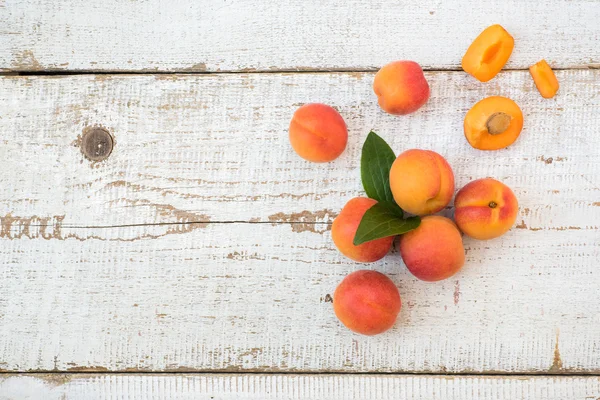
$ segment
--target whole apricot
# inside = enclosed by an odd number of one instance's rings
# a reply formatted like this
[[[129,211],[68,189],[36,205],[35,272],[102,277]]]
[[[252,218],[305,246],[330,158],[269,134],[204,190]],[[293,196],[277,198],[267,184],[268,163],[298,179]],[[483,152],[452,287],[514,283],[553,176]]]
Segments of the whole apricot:
[[[400,254],[409,271],[417,278],[426,281],[436,281],[448,278],[457,273],[464,266],[465,256],[461,234],[452,220],[441,216],[427,216],[422,218],[421,223],[416,229],[400,236]]]
[[[346,327],[355,332],[365,335],[375,335],[390,329],[394,324],[401,308],[401,300],[399,292],[396,286],[388,277],[381,273],[369,270],[361,270],[352,273],[345,277],[334,292],[333,301],[334,310],[337,317]]]
[[[331,232],[334,243],[340,252],[350,259],[360,262],[374,262],[384,257],[389,251],[393,243],[394,237],[388,237],[374,240],[358,245],[354,245],[353,241],[360,222],[367,210],[377,203],[377,201],[369,198],[358,197],[352,199],[345,205],[340,213],[333,222]]]
[[[390,172],[390,186],[395,201],[401,208],[410,213],[418,215],[423,215],[435,213],[447,206],[452,198],[454,190],[454,174],[448,162],[440,155],[434,151],[413,149],[406,151],[399,155],[392,165]]]
[[[309,161],[316,162],[327,162],[336,159],[344,150],[346,146],[348,138],[347,126],[342,117],[335,109],[327,105],[318,103],[312,103],[301,106],[294,114],[290,123],[289,130],[289,139],[292,146],[296,153],[301,157]]]
[[[515,223],[518,211],[518,202],[512,190],[503,183],[491,178],[477,179],[469,183],[458,192],[455,199],[455,221],[462,232],[475,239],[484,240],[495,238],[500,236],[507,232]]]
[[[373,86],[374,91],[378,98],[378,103],[383,110],[391,114],[398,115],[405,115],[416,111],[427,102],[430,94],[430,89],[427,81],[419,64],[413,61],[396,61],[386,65],[379,70],[375,76]]]
[[[464,120],[464,133],[466,138],[471,146],[477,149],[484,150],[494,150],[504,148],[514,143],[519,136],[523,126],[523,115],[521,110],[517,104],[512,100],[508,98],[500,96],[491,96],[480,101],[473,106],[467,113]]]

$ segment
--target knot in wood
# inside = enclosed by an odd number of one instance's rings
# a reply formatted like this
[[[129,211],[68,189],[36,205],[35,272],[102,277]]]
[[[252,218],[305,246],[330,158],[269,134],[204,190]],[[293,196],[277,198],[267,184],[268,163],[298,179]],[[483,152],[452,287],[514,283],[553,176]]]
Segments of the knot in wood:
[[[114,143],[113,139],[109,132],[101,128],[93,128],[84,133],[81,143],[81,150],[85,157],[92,161],[102,161],[108,158],[113,149]]]

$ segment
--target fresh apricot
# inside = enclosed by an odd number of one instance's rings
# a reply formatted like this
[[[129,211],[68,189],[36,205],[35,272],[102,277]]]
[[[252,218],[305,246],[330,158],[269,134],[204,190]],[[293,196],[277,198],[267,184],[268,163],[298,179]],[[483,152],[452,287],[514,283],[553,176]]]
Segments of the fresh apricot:
[[[451,201],[454,190],[454,175],[450,166],[444,158],[434,151],[413,149],[406,151],[399,155],[392,165],[390,172],[390,187],[395,201],[401,208],[410,213],[420,215],[435,213],[443,209]]]
[[[394,324],[401,308],[401,300],[399,292],[396,286],[388,277],[381,273],[369,270],[361,270],[352,273],[345,277],[334,292],[333,301],[334,310],[337,317],[346,327],[355,332],[365,335],[375,335],[390,329]]]
[[[514,48],[514,39],[501,25],[492,25],[484,30],[472,43],[469,47],[462,60],[462,66],[463,70],[482,82],[486,82],[492,79],[504,66],[508,60]]]
[[[289,130],[289,139],[294,150],[301,157],[309,161],[316,162],[327,162],[336,159],[344,150],[346,146],[348,138],[347,127],[341,115],[333,108],[327,105],[318,103],[312,103],[301,106],[294,114],[290,123]]]
[[[546,61],[543,59],[529,68],[530,73],[539,92],[545,98],[551,98],[555,95],[559,88],[559,84],[557,79],[554,73]]]
[[[394,237],[387,237],[363,243],[359,245],[354,245],[353,241],[360,222],[367,210],[378,202],[370,198],[358,197],[352,199],[345,205],[340,213],[333,222],[331,232],[334,243],[340,252],[351,259],[360,262],[374,262],[384,257],[389,251],[393,243]]]
[[[404,115],[414,112],[427,102],[430,92],[428,83],[419,64],[412,61],[397,61],[388,64],[381,68],[375,76],[373,86],[374,91],[378,98],[378,103],[383,110],[391,114],[400,115]]]
[[[466,138],[472,147],[482,150],[494,150],[504,148],[514,143],[519,136],[523,126],[523,115],[521,110],[517,104],[512,100],[508,98],[500,96],[493,96],[484,99],[475,104],[467,113],[464,120],[464,133]]]
[[[452,220],[441,216],[427,216],[422,218],[419,227],[400,236],[400,254],[409,271],[417,278],[426,281],[436,281],[448,278],[455,274],[463,267],[465,260],[465,255],[460,232]]]
[[[455,200],[455,221],[462,232],[475,239],[484,240],[495,238],[504,234],[514,225],[518,211],[518,202],[512,190],[503,183],[491,178],[486,178],[472,181],[461,189],[457,194]]]

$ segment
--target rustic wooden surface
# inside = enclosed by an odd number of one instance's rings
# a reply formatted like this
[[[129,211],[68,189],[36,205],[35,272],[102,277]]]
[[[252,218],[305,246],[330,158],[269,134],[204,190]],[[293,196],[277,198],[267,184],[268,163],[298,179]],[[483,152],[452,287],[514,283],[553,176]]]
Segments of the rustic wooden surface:
[[[0,0],[0,103],[0,398],[229,398],[355,398],[600,399],[600,272],[600,45],[600,1],[594,0],[538,2],[508,1],[403,2],[384,0],[369,3],[233,1],[98,1]],[[330,223],[348,199],[362,193],[359,170],[360,148],[370,128],[385,138],[396,152],[417,147],[443,153],[454,169],[458,188],[473,179],[491,176],[506,182],[516,193],[522,207],[515,228],[500,239],[484,242],[464,238],[468,264],[455,278],[434,284],[417,281],[406,270],[395,250],[383,261],[367,266],[348,261],[334,248],[329,233]],[[404,307],[393,330],[373,338],[352,334],[336,322],[329,296],[346,273],[367,267],[387,273],[399,285]],[[323,102],[336,106],[349,124],[349,148],[333,163],[314,165],[297,158],[289,146],[286,129],[294,109],[307,102]],[[486,153],[472,149],[461,134],[464,114],[476,102],[489,94],[512,97],[522,108],[526,123],[520,139],[507,150]],[[371,88],[374,69],[397,58],[412,58],[433,71],[425,73],[433,91],[425,108],[408,117],[392,117],[379,110]],[[484,85],[457,70],[464,50],[482,28],[498,21],[516,37],[516,49],[506,71]],[[541,99],[525,67],[543,57],[559,69],[560,93],[554,100]],[[80,152],[83,135],[96,126],[113,134],[114,150],[106,161],[90,162]],[[19,76],[16,72],[64,72],[70,75]],[[89,71],[146,73],[133,75],[85,74]],[[355,375],[364,372],[415,375]],[[298,74],[274,71],[317,70]]]
[[[0,70],[13,71],[170,71],[193,72],[255,70],[376,69],[393,59],[415,59],[428,69],[457,69],[468,44],[488,25],[499,23],[515,36],[516,48],[506,68],[525,68],[543,58],[558,68],[579,68],[600,65],[599,29],[600,11],[598,0],[491,0],[487,1],[457,0],[450,1],[340,0],[273,1],[269,0],[175,0],[166,2],[162,0],[92,0],[83,2],[78,0],[0,0]]]
[[[600,392],[600,377],[578,377],[488,376],[482,377],[438,375],[421,376],[402,375],[398,376],[382,375],[231,375],[147,374],[143,375],[115,374],[35,374],[37,375],[0,376],[0,400],[9,400],[29,398],[42,398],[46,400],[57,400],[77,398],[89,400],[134,398],[164,400],[202,399],[231,400],[245,399],[252,400],[282,399],[297,400],[345,400],[349,399],[370,400],[395,399],[428,400],[434,399],[457,400],[537,399],[542,400],[596,400]]]
[[[6,77],[0,81],[0,98],[3,168],[0,172],[0,187],[7,191],[0,204],[0,215],[11,215],[4,223],[18,234],[35,215],[54,227],[106,226],[182,222],[330,222],[348,199],[362,193],[359,168],[360,150],[370,128],[380,133],[398,153],[411,147],[434,149],[446,157],[454,169],[458,188],[475,178],[490,176],[503,180],[517,192],[524,208],[518,220],[533,229],[597,228],[600,223],[598,162],[600,151],[600,70],[558,71],[562,87],[561,95],[549,101],[540,97],[527,71],[505,72],[485,86],[461,72],[435,72],[426,74],[433,90],[427,107],[404,119],[385,114],[379,109],[371,87],[374,73],[343,73],[96,76]],[[297,106],[312,101],[326,102],[338,108],[347,122],[350,133],[348,148],[336,162],[315,165],[299,158],[291,149],[287,135],[289,121]],[[496,93],[512,98],[522,107],[526,122],[522,135],[511,148],[490,153],[470,148],[463,135],[463,116],[479,99]],[[92,163],[84,159],[80,149],[80,138],[87,127],[103,126],[114,135],[115,151],[106,162]],[[97,231],[102,238],[113,230]],[[145,230],[144,225],[129,231]]]
[[[2,202],[3,270],[0,345],[4,352],[0,367],[8,371],[141,370],[448,372],[600,372],[600,307],[596,294],[598,289],[600,153],[599,70],[559,71],[565,93],[550,102],[540,99],[526,71],[506,72],[490,86],[478,85],[460,72],[427,73],[434,93],[426,108],[409,118],[395,118],[380,112],[370,92],[371,73],[221,75],[164,77],[140,76],[6,77],[0,81],[4,164],[0,184],[7,191]],[[364,267],[346,259],[333,248],[328,229],[333,216],[349,198],[361,193],[358,167],[360,146],[371,127],[380,132],[397,151],[413,147],[434,149],[445,155],[455,170],[458,187],[477,177],[495,176],[514,188],[522,207],[516,228],[502,238],[486,242],[465,239],[468,264],[453,280],[432,284],[411,278],[396,253],[370,267],[389,273],[400,287],[405,307],[394,330],[375,338],[356,336],[340,326],[325,298],[348,272]],[[310,99],[336,105],[350,124],[349,150],[336,162],[319,166],[300,160],[290,149],[285,130],[294,108]],[[508,150],[482,153],[469,147],[460,129],[464,113],[477,100],[495,91],[510,96],[522,105],[526,122],[522,137]],[[96,123],[104,126],[115,136],[115,152],[102,164],[86,161],[77,146],[79,134]]]

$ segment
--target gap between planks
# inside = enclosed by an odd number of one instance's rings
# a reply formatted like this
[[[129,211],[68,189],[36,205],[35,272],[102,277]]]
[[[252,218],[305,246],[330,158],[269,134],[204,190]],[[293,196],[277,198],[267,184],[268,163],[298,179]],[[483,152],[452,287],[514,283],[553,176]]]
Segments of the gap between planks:
[[[570,377],[600,377],[600,373],[594,372],[587,373],[583,372],[563,372],[549,373],[545,371],[535,372],[520,371],[515,373],[494,371],[468,372],[413,372],[409,371],[395,372],[367,371],[363,372],[331,371],[268,371],[250,370],[246,371],[234,370],[202,370],[182,368],[176,370],[156,371],[143,369],[113,370],[94,368],[82,368],[70,370],[42,370],[16,371],[0,370],[0,378],[8,376],[76,375],[174,375],[233,375],[237,376],[258,375],[278,376],[313,375],[334,376],[332,375],[358,376],[414,377],[422,376],[433,377],[481,377],[492,378],[497,377],[524,378],[535,377],[539,378]]]
[[[297,74],[310,73],[321,73],[325,74],[338,73],[371,73],[379,71],[379,67],[365,68],[341,68],[329,69],[305,67],[305,68],[292,69],[286,68],[279,69],[275,68],[266,70],[254,69],[227,70],[217,71],[166,71],[144,70],[74,70],[67,71],[57,70],[14,70],[10,69],[0,70],[0,76],[62,76],[85,75],[212,75],[235,74],[272,74],[293,73]],[[600,64],[588,64],[584,65],[564,68],[556,67],[552,71],[561,71],[595,69],[600,69]],[[463,72],[462,68],[453,67],[443,68],[429,68],[425,67],[422,71],[431,72]],[[504,69],[500,72],[509,72],[528,71],[528,68],[513,68],[509,69]]]
[[[71,225],[69,224],[61,225],[61,228],[76,229],[107,229],[116,228],[139,227],[166,226],[175,225],[179,225],[186,226],[184,225],[207,224],[259,224],[282,225],[309,225],[322,226],[320,225],[328,226],[332,225],[333,221],[329,222],[313,222],[291,221],[244,221],[240,220],[224,221],[214,221],[208,220],[206,221],[167,222],[155,223],[118,224],[116,225],[88,225],[84,226],[80,225]],[[32,224],[34,223],[28,225],[28,227],[45,228],[49,228],[54,226],[54,224]]]

